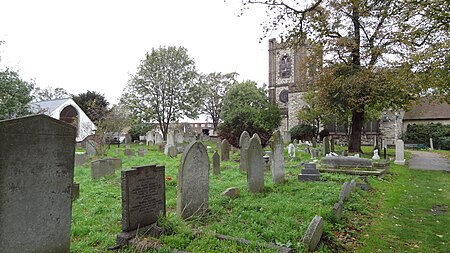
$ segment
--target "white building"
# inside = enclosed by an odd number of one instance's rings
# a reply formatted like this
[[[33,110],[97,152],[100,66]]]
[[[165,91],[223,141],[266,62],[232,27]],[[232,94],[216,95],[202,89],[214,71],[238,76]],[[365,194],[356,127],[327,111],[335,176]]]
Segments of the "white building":
[[[97,128],[93,122],[89,118],[81,108],[77,105],[73,99],[69,98],[62,98],[64,99],[59,99],[36,102],[30,105],[32,112],[37,113],[42,113],[47,115],[53,118],[66,122],[73,125],[77,128],[77,134],[76,141],[79,142],[88,136],[94,133]]]

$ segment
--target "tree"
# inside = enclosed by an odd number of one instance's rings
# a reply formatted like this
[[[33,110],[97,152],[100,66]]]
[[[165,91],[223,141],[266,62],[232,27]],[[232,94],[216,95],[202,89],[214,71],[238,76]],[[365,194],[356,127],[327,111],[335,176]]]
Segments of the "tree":
[[[33,89],[33,84],[22,80],[17,72],[11,70],[7,68],[0,71],[0,120],[13,118],[29,114],[29,108],[28,104],[32,99],[31,92]]]
[[[127,86],[121,99],[122,103],[126,104],[132,110],[132,114],[138,121],[153,123],[157,123],[163,135],[163,137],[166,141],[169,123],[174,122],[184,117],[194,118],[198,116],[202,103],[201,97],[202,97],[201,87],[198,74],[193,60],[189,57],[186,49],[182,47],[161,47],[146,54],[139,66],[136,74],[132,77]]]
[[[239,139],[242,132],[246,130],[250,134],[257,133],[261,139],[263,147],[267,145],[274,130],[279,127],[281,120],[281,114],[279,110],[275,105],[271,104],[263,89],[257,87],[256,83],[252,81],[247,81],[231,85],[226,93],[223,101],[222,114],[223,123],[219,124],[219,136],[224,139],[227,139],[232,146],[239,147]]]
[[[73,99],[93,122],[97,124],[101,122],[105,117],[108,112],[108,108],[107,107],[109,103],[106,99],[103,94],[98,93],[95,91],[86,91],[88,92],[77,94],[79,95],[73,95]]]
[[[251,4],[262,4],[267,6],[270,17],[264,28],[267,34],[282,27],[281,36],[284,40],[294,43],[304,43],[307,35],[312,42],[323,45],[325,57],[324,63],[327,67],[323,72],[317,87],[319,99],[323,105],[334,106],[323,109],[332,108],[343,115],[350,114],[351,120],[351,129],[349,139],[349,152],[361,152],[361,135],[364,118],[367,110],[380,110],[381,106],[392,107],[401,107],[406,105],[413,96],[419,92],[418,88],[425,87],[414,87],[411,71],[415,70],[418,56],[424,57],[422,64],[427,66],[428,61],[434,62],[429,51],[444,44],[449,42],[449,35],[450,31],[441,29],[443,23],[432,19],[432,15],[427,14],[427,4],[419,4],[412,0],[387,1],[369,0],[316,0],[306,6],[300,1],[269,0],[265,1],[243,0],[244,5]],[[448,1],[434,0],[422,1],[430,4],[439,2],[444,4],[438,8],[448,9],[449,5]],[[402,78],[396,77],[396,73],[403,74]],[[393,81],[387,77],[394,77]]]
[[[204,99],[203,112],[209,115],[212,119],[214,128],[214,132],[216,132],[219,123],[223,102],[223,98],[228,87],[236,82],[235,77],[236,79],[237,73],[231,73],[224,74],[220,73],[211,73],[207,75],[202,76],[202,85],[204,89]]]
[[[37,102],[42,101],[57,99],[66,98],[71,97],[69,93],[63,88],[53,88],[49,86],[49,87],[44,88],[36,87],[35,88],[33,92],[33,100]]]

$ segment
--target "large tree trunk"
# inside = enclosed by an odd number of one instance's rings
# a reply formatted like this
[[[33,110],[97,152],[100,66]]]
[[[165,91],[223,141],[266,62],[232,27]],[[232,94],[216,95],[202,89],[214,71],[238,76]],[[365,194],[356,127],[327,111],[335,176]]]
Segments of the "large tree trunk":
[[[364,111],[358,112],[353,110],[352,115],[351,127],[348,146],[348,151],[351,152],[358,153],[362,153],[361,146],[361,136],[363,125],[364,115]]]

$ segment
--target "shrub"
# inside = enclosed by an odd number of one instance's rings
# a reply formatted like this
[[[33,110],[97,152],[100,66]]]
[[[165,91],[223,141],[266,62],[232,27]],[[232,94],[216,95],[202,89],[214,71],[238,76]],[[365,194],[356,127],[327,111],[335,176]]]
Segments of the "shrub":
[[[443,125],[439,123],[436,124],[432,123],[425,125],[417,125],[415,124],[407,126],[407,130],[404,135],[405,143],[422,144],[429,146],[429,139],[432,138],[434,142],[434,146],[443,148],[448,146],[448,140],[450,137],[450,125]]]
[[[316,132],[316,127],[312,126],[308,124],[299,124],[301,125],[294,126],[294,127],[290,129],[291,135],[291,139],[304,140],[304,141],[309,140],[309,141],[313,139],[311,138],[314,137]]]
[[[319,133],[320,140],[322,141],[324,137],[326,137],[330,135],[329,132],[329,130],[325,128],[326,129],[321,130]]]
[[[438,139],[438,148],[442,149],[443,150],[450,150],[450,137],[442,137]]]

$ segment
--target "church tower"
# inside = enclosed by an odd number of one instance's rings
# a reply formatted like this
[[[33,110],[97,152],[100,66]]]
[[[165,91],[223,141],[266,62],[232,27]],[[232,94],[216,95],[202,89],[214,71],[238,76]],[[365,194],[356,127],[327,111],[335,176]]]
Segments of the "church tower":
[[[276,39],[269,39],[269,97],[271,102],[277,105],[280,109],[283,116],[280,130],[287,131],[300,123],[298,116],[299,111],[305,104],[303,98],[307,91],[311,90],[313,81],[316,74],[320,69],[322,65],[322,54],[320,48],[315,48],[305,43],[298,43],[298,45],[289,45],[283,42],[277,42]]]

